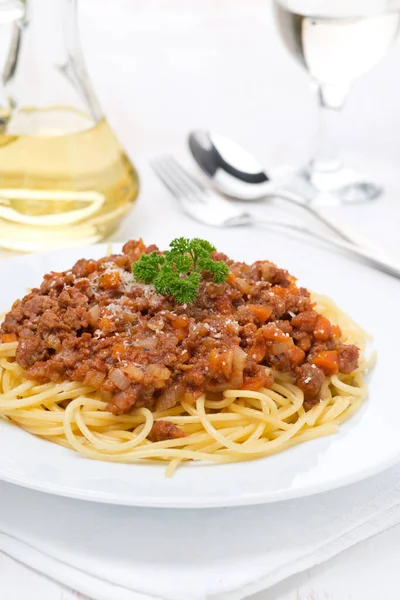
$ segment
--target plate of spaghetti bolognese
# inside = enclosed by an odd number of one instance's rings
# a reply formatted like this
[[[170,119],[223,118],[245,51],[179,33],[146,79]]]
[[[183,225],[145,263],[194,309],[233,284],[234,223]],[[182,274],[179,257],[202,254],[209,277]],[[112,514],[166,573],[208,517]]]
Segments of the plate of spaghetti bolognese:
[[[160,507],[201,507],[251,504],[286,499],[338,487],[377,472],[395,462],[400,455],[396,432],[400,417],[400,399],[396,391],[396,357],[389,340],[396,338],[394,280],[354,264],[347,273],[321,261],[300,282],[286,269],[262,255],[260,248],[248,249],[244,258],[236,248],[234,259],[205,239],[180,237],[161,249],[140,239],[109,248],[103,245],[11,259],[0,265],[4,287],[1,300],[0,351],[0,479],[56,494],[103,502]],[[367,273],[367,277],[350,280],[351,269]],[[298,255],[299,271],[304,275],[304,261]],[[325,290],[324,273],[331,278]]]

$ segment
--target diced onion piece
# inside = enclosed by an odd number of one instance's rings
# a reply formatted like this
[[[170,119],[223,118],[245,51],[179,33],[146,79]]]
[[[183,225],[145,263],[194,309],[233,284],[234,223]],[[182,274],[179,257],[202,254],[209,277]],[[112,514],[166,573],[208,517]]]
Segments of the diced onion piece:
[[[123,308],[123,318],[126,323],[135,323],[139,320],[138,319],[137,313],[134,313],[132,312],[128,309],[124,309],[124,306]]]
[[[190,392],[186,392],[184,396],[184,399],[185,403],[190,404],[195,404],[196,400],[196,397],[194,393]]]
[[[89,311],[89,316],[90,324],[92,327],[96,327],[98,322],[100,318],[100,308],[96,303]]]
[[[153,317],[147,324],[148,328],[154,331],[160,331],[164,328],[165,324],[163,319],[160,317],[157,318]]]
[[[261,276],[264,281],[270,281],[272,277],[273,271],[273,265],[267,261],[265,261],[260,264],[261,269]]]
[[[96,389],[100,387],[106,376],[105,373],[102,372],[95,369],[89,369],[89,370],[86,375],[84,381],[85,385],[87,385]]]
[[[230,381],[231,387],[239,389],[243,383],[243,373],[246,363],[247,359],[247,355],[242,348],[238,346],[233,349],[232,374]]]
[[[146,337],[148,338],[143,338],[136,341],[135,340],[135,345],[149,350],[154,350],[157,346],[157,338],[155,337]]]
[[[285,337],[287,338],[283,341],[272,344],[272,354],[277,355],[286,353],[293,347],[294,343],[291,337]]]
[[[181,384],[177,384],[171,387],[170,387],[157,399],[156,406],[156,411],[158,412],[166,410],[173,407],[182,400],[184,399],[185,393],[185,387]]]
[[[57,335],[53,334],[49,334],[47,337],[46,342],[47,347],[54,349],[55,351],[59,351],[61,348],[61,342]]]
[[[127,389],[131,384],[130,378],[126,376],[121,369],[117,368],[115,368],[110,371],[108,377],[116,387],[123,391]]]
[[[251,286],[250,285],[246,280],[239,277],[236,277],[236,282],[237,286],[242,294],[249,294],[251,290]]]
[[[144,374],[142,370],[136,366],[132,364],[130,364],[123,368],[123,372],[127,374],[130,379],[134,382],[139,382],[143,380]]]
[[[159,389],[164,387],[166,380],[170,378],[171,372],[167,368],[157,364],[153,364],[148,366],[146,373],[146,375],[150,375],[151,379],[151,384],[154,388]]]
[[[147,372],[150,374],[154,377],[166,380],[170,377],[171,373],[169,369],[160,365],[154,364],[148,365]]]

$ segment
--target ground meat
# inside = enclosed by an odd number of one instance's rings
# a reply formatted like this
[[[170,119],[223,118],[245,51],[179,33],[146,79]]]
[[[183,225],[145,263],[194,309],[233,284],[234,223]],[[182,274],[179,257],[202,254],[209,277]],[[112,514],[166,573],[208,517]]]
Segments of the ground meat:
[[[276,322],[276,326],[283,332],[287,334],[291,334],[293,330],[293,328],[288,320],[279,320],[277,321]]]
[[[70,328],[66,321],[62,322],[61,317],[51,310],[48,310],[42,314],[38,321],[38,333],[44,333],[50,330],[60,330],[69,331]]]
[[[302,349],[304,352],[308,352],[310,350],[312,343],[312,336],[309,334],[305,332],[301,331],[294,331],[292,335],[292,336],[296,343],[298,347]]]
[[[16,360],[23,368],[27,369],[37,363],[44,360],[48,357],[48,350],[43,340],[36,336],[29,337],[20,339],[16,353]]]
[[[213,252],[212,259],[225,261],[230,272],[225,283],[214,283],[210,275],[205,274],[200,284],[198,296],[193,303],[180,305],[171,297],[158,294],[152,285],[134,281],[131,262],[138,261],[143,253],[160,252],[156,246],[145,246],[142,240],[125,243],[122,253],[104,257],[96,261],[81,259],[67,272],[46,274],[40,287],[15,303],[0,328],[5,341],[15,335],[18,341],[16,360],[27,372],[27,377],[41,382],[69,380],[81,382],[99,391],[111,411],[118,414],[143,405],[153,411],[167,410],[182,401],[193,403],[203,392],[216,393],[239,388],[254,390],[272,386],[274,369],[289,374],[303,391],[306,406],[318,401],[325,374],[352,372],[358,366],[358,348],[342,343],[337,329],[315,311],[308,290],[297,287],[293,276],[268,261],[258,261],[251,265],[231,260],[224,254]],[[165,427],[175,427],[159,420],[152,435],[166,439]]]
[[[149,434],[148,439],[153,442],[157,442],[171,439],[175,439],[185,437],[185,434],[179,427],[172,423],[164,420],[155,421]]]
[[[258,266],[260,270],[262,280],[267,281],[274,285],[280,285],[284,287],[288,287],[293,279],[286,270],[278,268],[275,264],[267,261],[258,261],[254,264]]]
[[[300,287],[298,289],[296,294],[288,294],[286,300],[286,312],[290,314],[291,313],[297,314],[306,311],[310,308],[311,304],[310,294],[308,290]]]
[[[310,364],[304,364],[296,369],[296,385],[303,391],[305,400],[308,404],[308,408],[319,401],[322,386],[325,380],[325,376],[322,370]]]
[[[97,265],[96,261],[92,260],[81,259],[73,266],[72,273],[76,276],[81,278],[86,277],[90,274],[97,270]]]
[[[302,332],[312,333],[316,324],[318,317],[318,315],[313,309],[302,312],[297,315],[292,319],[291,323],[294,327]]]
[[[359,349],[353,345],[348,345],[342,344],[337,348],[339,359],[339,368],[342,373],[348,374],[352,372],[357,368],[359,359]]]

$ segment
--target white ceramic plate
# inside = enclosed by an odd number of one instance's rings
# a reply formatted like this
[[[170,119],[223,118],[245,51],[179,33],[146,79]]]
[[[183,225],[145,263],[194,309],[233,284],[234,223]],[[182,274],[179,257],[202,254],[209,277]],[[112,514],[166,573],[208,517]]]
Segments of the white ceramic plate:
[[[193,464],[180,468],[171,479],[164,477],[165,466],[140,464],[122,465],[88,460],[73,452],[35,437],[7,422],[0,420],[0,479],[46,492],[100,502],[153,507],[211,507],[256,504],[303,496],[352,483],[389,467],[400,458],[400,387],[396,379],[400,372],[399,361],[400,318],[399,313],[400,285],[398,281],[360,264],[327,252],[316,250],[293,241],[277,243],[271,234],[261,244],[254,239],[250,248],[247,235],[240,233],[218,244],[219,248],[235,258],[250,261],[269,257],[299,277],[301,284],[332,297],[363,326],[374,335],[374,342],[379,358],[370,382],[370,396],[357,414],[342,426],[339,434],[305,443],[275,456],[243,463],[224,465]],[[15,299],[24,295],[26,288],[38,285],[45,271],[68,269],[76,259],[104,256],[106,252],[106,245],[47,254],[23,256],[0,263],[0,279],[2,283],[0,311],[7,310]]]

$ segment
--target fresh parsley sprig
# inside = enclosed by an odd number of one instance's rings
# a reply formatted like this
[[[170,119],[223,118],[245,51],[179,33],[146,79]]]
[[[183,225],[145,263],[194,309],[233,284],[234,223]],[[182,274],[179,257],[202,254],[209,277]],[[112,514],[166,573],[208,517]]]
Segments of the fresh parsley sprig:
[[[136,279],[148,284],[153,283],[157,292],[164,295],[171,294],[178,303],[190,303],[196,298],[203,273],[207,272],[213,275],[213,281],[219,283],[224,282],[229,274],[228,266],[222,261],[214,261],[210,255],[216,248],[207,241],[197,238],[191,240],[181,237],[172,241],[169,249],[163,254],[152,253],[148,255],[143,254],[139,260],[132,265],[132,271]]]

